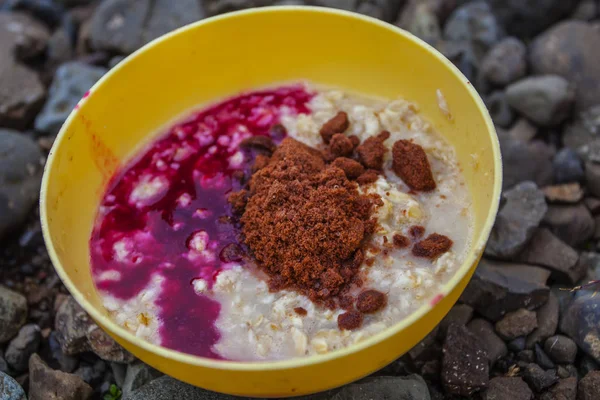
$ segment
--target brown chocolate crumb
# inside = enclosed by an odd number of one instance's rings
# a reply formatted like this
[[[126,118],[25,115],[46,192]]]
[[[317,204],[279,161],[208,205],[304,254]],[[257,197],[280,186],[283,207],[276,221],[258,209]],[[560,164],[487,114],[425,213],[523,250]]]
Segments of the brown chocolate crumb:
[[[360,312],[354,311],[349,311],[339,315],[337,320],[339,329],[342,330],[353,330],[359,328],[362,324],[363,320],[363,316]]]
[[[366,290],[359,294],[356,305],[357,310],[363,313],[374,313],[382,309],[386,305],[387,299],[385,294],[376,290]]]
[[[360,145],[360,139],[355,135],[351,135],[347,137],[350,139],[350,140],[353,146],[353,150],[354,149]]]
[[[356,150],[360,161],[367,169],[381,170],[383,167],[383,160],[386,149],[383,143],[391,134],[387,131],[382,131],[379,135],[367,138],[361,145],[359,145]]]
[[[401,234],[397,233],[393,235],[393,242],[395,247],[400,248],[405,248],[409,246],[410,242],[409,238]]]
[[[345,288],[356,282],[358,268],[354,268],[355,258],[362,257],[359,252],[373,225],[371,215],[374,207],[372,198],[359,193],[356,183],[349,181],[343,170],[326,166],[319,152],[291,138],[285,138],[273,154],[268,165],[251,176],[249,184],[249,198],[241,222],[245,241],[261,269],[270,276],[270,290],[290,288],[308,296],[313,301],[328,306],[336,307],[334,299],[340,296]]]
[[[248,149],[252,148],[260,150],[264,150],[270,153],[275,152],[276,146],[271,138],[266,136],[253,136],[243,140],[240,144],[240,148]]]
[[[287,135],[287,129],[281,124],[274,124],[269,130],[269,134],[272,139],[276,140],[280,140],[284,139]]]
[[[338,157],[333,161],[332,166],[339,168],[343,170],[348,179],[352,180],[356,179],[364,173],[364,167],[358,162],[349,158],[343,157]]]
[[[237,262],[242,260],[244,255],[244,251],[242,249],[238,244],[234,243],[230,243],[224,247],[219,254],[219,257],[222,262]]]
[[[425,232],[425,228],[422,226],[418,225],[414,225],[409,228],[409,232],[412,237],[416,239],[417,239],[421,238],[424,234]]]
[[[298,307],[294,308],[295,313],[301,316],[306,316],[307,314],[307,310],[302,307]]]
[[[232,205],[233,211],[239,214],[243,213],[247,203],[248,197],[248,192],[244,189],[236,192],[230,193],[227,198],[228,202]]]
[[[345,296],[341,296],[339,300],[339,307],[345,310],[352,310],[354,305],[354,300],[352,296],[346,295]]]
[[[365,185],[376,182],[378,178],[378,172],[370,169],[371,170],[367,170],[357,178],[357,182],[360,186]]]
[[[453,245],[453,241],[446,236],[435,233],[430,235],[425,239],[415,244],[412,249],[412,254],[418,257],[423,257],[427,258],[434,259],[438,257],[442,254],[448,251]]]
[[[329,143],[331,152],[335,155],[339,157],[347,156],[351,154],[354,148],[351,140],[343,134],[337,133],[332,136]]]
[[[421,191],[431,191],[436,188],[436,184],[432,174],[431,168],[425,152],[422,147],[407,140],[399,140],[393,144],[392,153],[393,160],[392,169],[411,189]]]
[[[365,260],[365,264],[370,267],[371,266],[374,264],[375,260],[375,258],[374,257],[370,257]]]
[[[270,157],[267,156],[263,154],[258,154],[255,159],[253,165],[251,169],[252,172],[255,172],[265,167],[266,167],[270,160]]]
[[[335,133],[343,133],[347,130],[349,126],[349,121],[346,112],[340,111],[332,118],[323,125],[320,130],[320,134],[326,144],[329,144],[331,139]]]

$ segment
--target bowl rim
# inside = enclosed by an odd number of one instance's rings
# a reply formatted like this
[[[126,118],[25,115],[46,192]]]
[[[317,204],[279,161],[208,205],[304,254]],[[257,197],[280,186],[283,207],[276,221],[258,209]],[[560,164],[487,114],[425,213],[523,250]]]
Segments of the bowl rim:
[[[68,276],[56,252],[48,227],[46,196],[48,192],[50,170],[55,157],[54,151],[65,138],[67,129],[71,124],[77,113],[73,110],[62,126],[49,153],[44,169],[40,193],[40,217],[43,235],[50,258],[57,273],[69,292],[88,314],[107,331],[134,346],[163,358],[190,365],[215,369],[247,372],[292,369],[326,362],[362,351],[397,334],[423,317],[440,303],[427,301],[409,315],[395,324],[372,336],[355,344],[328,353],[273,361],[232,361],[207,358],[184,353],[155,344],[140,338],[119,325],[91,304]],[[476,103],[485,121],[486,128],[491,135],[495,171],[492,203],[482,229],[482,233],[473,243],[467,257],[455,274],[442,287],[437,296],[445,296],[452,291],[478,261],[482,253],[493,226],[499,205],[502,181],[502,162],[499,143],[493,122],[480,96],[460,70],[436,49],[407,31],[378,19],[349,11],[315,6],[270,6],[237,11],[203,19],[176,29],[148,43],[129,55],[126,59],[110,70],[92,86],[91,91],[100,86],[128,62],[156,45],[184,32],[202,25],[214,24],[226,19],[232,19],[252,14],[287,12],[319,13],[340,16],[375,25],[382,29],[386,29],[411,41],[416,45],[424,48],[448,68],[463,84]]]

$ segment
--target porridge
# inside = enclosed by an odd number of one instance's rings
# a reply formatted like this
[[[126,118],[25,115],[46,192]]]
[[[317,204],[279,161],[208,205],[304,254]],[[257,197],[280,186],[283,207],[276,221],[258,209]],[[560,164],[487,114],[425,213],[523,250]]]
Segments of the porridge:
[[[283,359],[325,353],[356,343],[395,324],[435,296],[465,259],[471,240],[470,197],[453,150],[419,114],[417,106],[401,99],[391,101],[364,97],[335,90],[298,85],[243,94],[203,110],[173,127],[114,176],[101,203],[90,243],[93,279],[105,306],[115,321],[141,338],[175,350],[204,357],[242,361]]]

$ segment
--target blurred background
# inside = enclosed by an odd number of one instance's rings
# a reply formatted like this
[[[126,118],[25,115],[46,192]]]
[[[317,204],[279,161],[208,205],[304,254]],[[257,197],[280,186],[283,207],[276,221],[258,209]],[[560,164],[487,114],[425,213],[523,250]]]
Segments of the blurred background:
[[[137,360],[101,331],[67,293],[53,270],[42,239],[37,203],[43,165],[55,135],[77,102],[100,77],[136,49],[167,32],[203,18],[242,9],[272,5],[310,5],[338,8],[372,16],[407,30],[431,44],[457,65],[481,94],[497,128],[504,159],[503,204],[479,269],[459,302],[436,330],[406,355],[367,379],[310,399],[361,400],[371,399],[600,400],[600,300],[594,282],[600,275],[600,0],[83,0],[0,0],[0,400],[227,399],[231,398],[196,389],[163,375]]]

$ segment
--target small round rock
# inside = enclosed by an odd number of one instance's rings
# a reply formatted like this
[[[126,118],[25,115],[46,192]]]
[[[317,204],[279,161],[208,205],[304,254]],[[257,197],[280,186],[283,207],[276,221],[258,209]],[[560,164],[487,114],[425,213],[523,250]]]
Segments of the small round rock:
[[[560,364],[570,364],[574,362],[577,352],[577,346],[575,342],[568,337],[561,335],[556,335],[548,338],[544,344],[544,350],[554,361]]]

